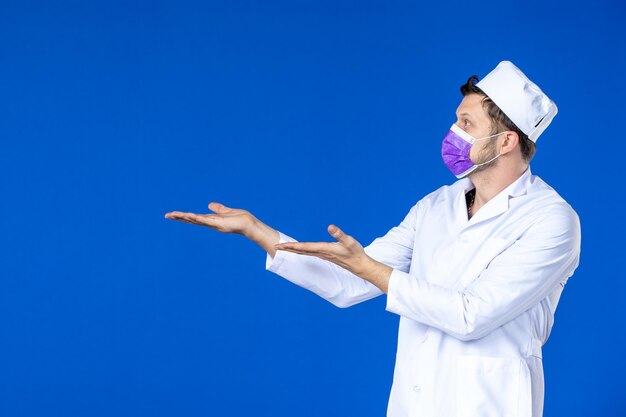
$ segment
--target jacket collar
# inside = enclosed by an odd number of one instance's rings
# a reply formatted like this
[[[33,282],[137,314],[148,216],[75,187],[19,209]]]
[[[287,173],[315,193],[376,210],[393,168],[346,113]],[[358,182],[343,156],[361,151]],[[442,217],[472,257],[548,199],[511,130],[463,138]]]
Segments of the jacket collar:
[[[516,180],[495,196],[482,207],[478,211],[471,219],[467,220],[467,207],[465,201],[465,194],[475,187],[469,178],[464,178],[461,187],[462,191],[458,197],[457,201],[462,209],[457,212],[462,213],[464,224],[468,227],[496,216],[508,210],[510,199],[525,195],[531,184],[532,176],[530,165],[525,172]]]

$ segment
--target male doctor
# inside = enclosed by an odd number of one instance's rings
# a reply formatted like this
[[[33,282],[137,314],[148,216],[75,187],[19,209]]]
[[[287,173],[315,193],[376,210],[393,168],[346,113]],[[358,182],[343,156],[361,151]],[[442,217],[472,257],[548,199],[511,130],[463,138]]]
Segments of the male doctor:
[[[456,112],[457,119],[442,140],[442,160],[459,180],[427,195],[413,206],[401,223],[365,247],[333,224],[327,230],[336,242],[302,243],[268,226],[245,210],[235,209],[213,202],[208,207],[216,214],[166,213],[166,218],[207,226],[221,232],[242,234],[260,245],[267,253],[265,268],[343,308],[387,293],[386,309],[400,316],[397,355],[387,414],[391,417],[541,417],[544,397],[542,347],[551,332],[556,307],[564,286],[579,264],[580,226],[576,212],[549,186],[530,171],[529,163],[535,151],[535,143],[557,113],[557,106],[511,62],[503,61],[481,81],[474,75],[461,88],[463,98]]]

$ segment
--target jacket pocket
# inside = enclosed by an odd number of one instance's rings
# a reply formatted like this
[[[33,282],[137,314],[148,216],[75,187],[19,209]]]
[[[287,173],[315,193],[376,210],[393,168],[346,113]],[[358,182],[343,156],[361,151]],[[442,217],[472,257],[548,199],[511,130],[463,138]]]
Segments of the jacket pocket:
[[[457,362],[456,390],[457,394],[457,417],[531,417],[532,412],[530,373],[526,364],[521,358],[504,358],[477,356],[459,356]]]

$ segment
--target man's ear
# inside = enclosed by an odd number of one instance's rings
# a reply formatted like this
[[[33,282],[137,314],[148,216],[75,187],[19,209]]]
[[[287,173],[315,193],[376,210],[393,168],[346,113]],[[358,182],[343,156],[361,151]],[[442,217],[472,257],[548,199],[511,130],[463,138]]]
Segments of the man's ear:
[[[512,131],[508,131],[503,135],[504,137],[501,149],[501,154],[506,154],[513,151],[515,148],[519,147],[519,136],[516,132]]]

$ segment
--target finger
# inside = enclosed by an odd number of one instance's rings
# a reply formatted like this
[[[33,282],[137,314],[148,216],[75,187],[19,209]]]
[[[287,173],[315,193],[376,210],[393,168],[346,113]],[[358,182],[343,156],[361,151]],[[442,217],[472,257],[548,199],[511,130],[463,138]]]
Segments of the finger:
[[[350,236],[346,234],[338,227],[333,224],[332,224],[328,226],[328,230],[329,234],[339,241],[345,244],[347,244],[351,243],[351,236]]]
[[[193,224],[197,224],[197,222],[189,218],[188,216],[184,215],[172,215],[167,218],[174,220],[188,223]]]
[[[189,215],[191,213],[187,213],[178,211],[176,211],[172,212],[166,213],[165,217],[167,218],[176,219]]]
[[[214,226],[216,222],[217,218],[215,215],[203,215],[192,213],[187,213],[185,217],[189,220],[194,222],[197,224],[209,226]]]
[[[284,250],[291,251],[299,253],[314,254],[320,254],[327,255],[333,253],[333,245],[326,242],[288,242],[286,243],[276,244],[275,247],[278,250]]]
[[[164,216],[168,219],[184,222],[192,224],[197,224],[196,222],[192,221],[186,217],[186,216],[181,213],[168,213]]]
[[[231,208],[224,205],[220,203],[215,202],[211,202],[210,204],[209,202],[208,208],[214,212],[219,213],[226,213],[232,210]]]
[[[287,252],[290,252],[302,255],[313,256],[315,256],[323,259],[327,259],[328,255],[324,253],[317,252],[306,250],[301,250],[293,248],[289,248],[285,247],[286,248],[274,248],[277,250],[283,250]]]
[[[169,212],[165,214],[165,218],[170,219],[176,219],[180,217],[183,213],[178,211],[172,211],[174,212]]]
[[[215,217],[208,217],[211,215],[200,215],[193,213],[177,212],[167,213],[166,218],[170,219],[182,221],[193,224],[200,225],[210,226],[214,226],[215,222]]]
[[[189,220],[191,219],[183,218],[178,218],[174,220],[186,223],[196,225],[201,225],[195,221]]]

